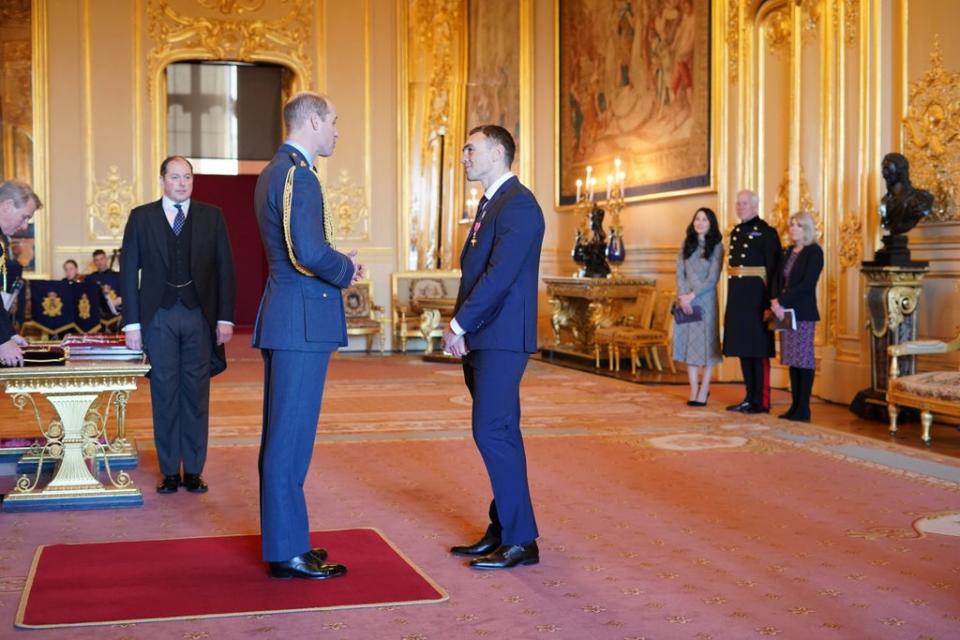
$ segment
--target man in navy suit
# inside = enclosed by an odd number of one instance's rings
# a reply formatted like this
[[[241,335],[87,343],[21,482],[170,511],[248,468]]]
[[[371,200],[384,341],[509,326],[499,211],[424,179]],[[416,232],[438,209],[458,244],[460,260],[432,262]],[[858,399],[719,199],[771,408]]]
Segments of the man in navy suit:
[[[539,563],[538,534],[527,479],[525,454],[520,427],[520,400],[519,387],[530,353],[537,351],[537,310],[539,263],[545,220],[535,197],[510,171],[516,147],[510,132],[498,125],[485,125],[472,129],[462,151],[467,180],[480,181],[485,190],[460,258],[462,275],[453,319],[444,332],[444,348],[455,356],[462,356],[465,381],[473,400],[471,428],[491,481],[494,498],[489,509],[490,524],[482,538],[475,544],[451,547],[454,554],[474,557],[469,566],[479,569],[501,569]]]
[[[144,349],[151,361],[150,383],[154,436],[162,478],[156,490],[162,494],[174,493],[181,486],[194,493],[205,493],[208,487],[201,475],[205,463],[208,440],[210,378],[226,368],[224,344],[232,338],[236,287],[231,247],[223,214],[218,207],[191,200],[193,184],[192,164],[180,155],[165,158],[160,168],[161,199],[132,209],[125,228],[121,256],[121,278],[126,346],[134,350]]]
[[[326,562],[327,551],[310,547],[308,517],[303,486],[311,461],[326,373],[332,352],[348,343],[341,290],[362,276],[362,266],[355,261],[355,251],[345,255],[334,248],[332,218],[326,215],[321,184],[313,166],[315,156],[331,156],[337,141],[337,115],[332,101],[318,94],[306,92],[292,96],[282,111],[289,137],[259,177],[254,194],[258,225],[270,267],[253,334],[253,346],[261,349],[264,366],[263,428],[259,463],[262,543],[262,555],[272,577],[322,579],[345,575],[346,566]]]

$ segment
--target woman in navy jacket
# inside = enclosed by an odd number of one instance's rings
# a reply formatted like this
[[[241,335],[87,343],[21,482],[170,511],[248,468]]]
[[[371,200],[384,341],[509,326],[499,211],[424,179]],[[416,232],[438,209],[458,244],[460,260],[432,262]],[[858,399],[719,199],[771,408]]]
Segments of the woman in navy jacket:
[[[784,251],[773,289],[775,297],[771,301],[771,310],[778,319],[783,319],[786,310],[793,309],[796,319],[796,331],[785,330],[781,332],[781,363],[789,366],[792,402],[788,411],[778,417],[795,421],[810,422],[810,401],[815,371],[814,334],[816,321],[820,320],[816,298],[816,288],[824,263],[823,249],[816,243],[817,233],[814,219],[809,212],[801,211],[789,216],[789,233],[793,244]]]

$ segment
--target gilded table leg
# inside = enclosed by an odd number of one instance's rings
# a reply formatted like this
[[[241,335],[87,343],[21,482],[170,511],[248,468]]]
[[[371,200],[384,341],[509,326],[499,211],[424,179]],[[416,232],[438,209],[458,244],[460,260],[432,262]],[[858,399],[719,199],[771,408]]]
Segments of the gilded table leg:
[[[897,422],[898,416],[898,409],[897,405],[892,403],[888,403],[888,412],[890,423],[889,432],[891,436],[896,436],[898,428]]]
[[[928,410],[921,411],[922,439],[926,446],[931,446],[931,438],[930,433],[933,420],[933,414]]]

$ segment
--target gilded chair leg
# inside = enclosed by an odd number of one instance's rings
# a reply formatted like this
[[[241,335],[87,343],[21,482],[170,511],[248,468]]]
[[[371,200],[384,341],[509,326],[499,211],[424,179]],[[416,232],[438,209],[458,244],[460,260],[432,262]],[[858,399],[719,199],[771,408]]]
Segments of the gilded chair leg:
[[[614,362],[614,355],[613,343],[607,345],[608,367],[608,371],[615,371]]]
[[[620,349],[619,345],[614,345],[614,349],[615,371],[618,372],[620,371]]]
[[[889,432],[891,436],[896,436],[898,428],[897,422],[898,416],[898,406],[892,403],[888,403],[888,412],[890,423]]]
[[[659,359],[658,351],[659,352],[658,347],[653,346],[655,347],[651,347],[652,355],[657,371],[662,371],[663,368]]]
[[[637,349],[631,346],[630,351],[631,371],[631,375],[636,375],[637,371],[636,361],[637,357]]]
[[[930,432],[933,420],[933,414],[927,410],[921,411],[922,436],[922,440],[926,446],[931,446],[931,439]]]
[[[653,369],[653,365],[651,357],[651,350],[648,346],[643,349],[643,354],[646,365],[648,369]]]
[[[600,347],[598,343],[594,343],[595,369],[599,369],[600,365]]]
[[[369,334],[365,336],[366,348],[366,353],[370,353],[372,351],[373,343],[373,334]]]
[[[672,355],[672,349],[668,347],[665,347],[665,353],[667,357],[668,366],[672,374],[676,374],[676,369]]]

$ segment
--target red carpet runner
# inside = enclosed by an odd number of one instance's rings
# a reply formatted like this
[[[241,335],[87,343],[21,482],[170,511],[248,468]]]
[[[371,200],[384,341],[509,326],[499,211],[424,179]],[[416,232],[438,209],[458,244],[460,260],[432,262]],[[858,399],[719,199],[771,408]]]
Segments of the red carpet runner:
[[[313,546],[327,548],[331,561],[347,564],[347,576],[326,581],[270,579],[261,561],[259,535],[211,537],[166,540],[42,546],[37,549],[15,622],[19,627],[51,627],[87,625],[359,607],[442,602],[449,596],[374,529],[354,529],[311,533]]]

